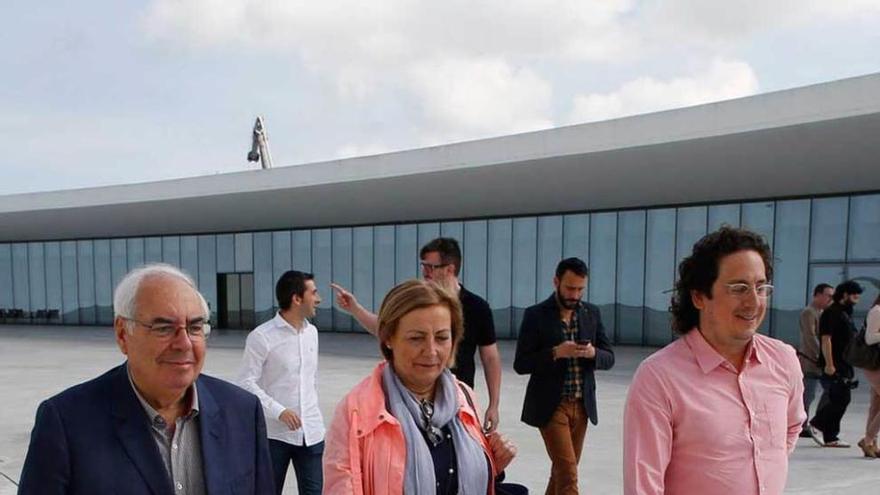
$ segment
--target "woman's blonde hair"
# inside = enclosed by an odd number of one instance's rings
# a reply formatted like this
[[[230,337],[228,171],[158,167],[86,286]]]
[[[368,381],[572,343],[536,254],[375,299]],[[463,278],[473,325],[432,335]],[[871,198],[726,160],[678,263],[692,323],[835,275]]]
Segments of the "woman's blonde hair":
[[[450,311],[451,322],[452,351],[446,365],[450,367],[454,366],[457,349],[463,334],[464,329],[461,305],[457,297],[433,282],[418,280],[408,280],[397,285],[388,292],[381,305],[378,315],[378,330],[377,334],[381,351],[386,360],[393,361],[393,351],[385,345],[396,333],[401,319],[412,311],[438,305],[447,307]]]

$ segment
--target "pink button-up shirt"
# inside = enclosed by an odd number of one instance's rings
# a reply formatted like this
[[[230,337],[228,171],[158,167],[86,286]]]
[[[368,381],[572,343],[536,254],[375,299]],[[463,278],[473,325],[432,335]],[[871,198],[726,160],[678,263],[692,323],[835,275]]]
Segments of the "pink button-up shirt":
[[[805,417],[802,400],[803,387],[801,370],[793,347],[763,335],[755,335],[748,347],[741,372],[710,346],[698,330],[694,329],[648,358],[639,366],[628,393],[624,419],[624,495],[695,494],[773,495],[783,493],[787,476],[788,456],[794,448]]]

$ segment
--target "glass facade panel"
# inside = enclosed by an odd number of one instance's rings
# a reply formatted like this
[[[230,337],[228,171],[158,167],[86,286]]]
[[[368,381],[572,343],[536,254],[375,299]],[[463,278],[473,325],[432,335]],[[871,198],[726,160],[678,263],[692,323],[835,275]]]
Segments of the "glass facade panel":
[[[26,313],[31,312],[28,264],[28,246],[24,243],[13,243],[12,248],[13,298],[15,308],[22,310]]]
[[[419,262],[418,229],[417,225],[396,225],[395,249],[396,269],[396,284],[419,276]]]
[[[11,245],[7,244],[0,244],[0,309],[7,311],[14,308],[12,265],[12,252]]]
[[[511,296],[512,274],[512,237],[513,233],[512,220],[508,219],[494,219],[488,221],[488,275],[486,296],[493,313],[497,337],[515,337],[519,329],[513,325],[511,312],[512,300]]]
[[[292,252],[291,231],[272,232],[272,258],[273,288],[275,282],[280,278],[283,273],[291,269]],[[277,309],[277,301],[273,304]]]
[[[28,243],[28,266],[30,298],[31,311],[38,313],[33,316],[39,319],[45,321],[47,308],[46,301],[45,268],[44,246],[42,242]]]
[[[78,259],[77,263],[79,306],[80,324],[91,325],[96,324],[97,319],[95,291],[93,240],[82,240],[77,242]]]
[[[723,205],[713,205],[709,206],[708,215],[708,230],[712,231],[716,230],[725,224],[732,227],[738,227],[740,223],[740,208],[739,204],[725,204]]]
[[[111,250],[110,241],[106,239],[94,240],[94,272],[95,286],[96,316],[97,324],[106,325],[112,324],[113,320],[112,301],[112,289],[113,291],[111,260]]]
[[[396,263],[395,244],[396,230],[394,226],[385,225],[374,227],[374,240],[375,244],[374,255],[374,311],[377,311],[382,301],[387,293],[394,285],[396,278],[395,267]],[[359,293],[354,295],[359,297]]]
[[[130,238],[126,240],[126,250],[128,261],[128,271],[132,270],[145,264],[144,251],[144,240],[141,238]]]
[[[455,221],[450,222],[441,222],[441,235],[445,237],[449,237],[453,238],[457,240],[461,243],[464,238],[464,227],[463,222]]]
[[[537,219],[533,217],[513,218],[512,280],[513,325],[518,329],[521,323],[522,315],[525,309],[535,303],[536,287],[537,241]]]
[[[616,319],[618,340],[620,343],[635,344],[641,344],[643,340],[643,312],[644,294],[646,215],[644,210],[620,212],[618,216],[617,291],[617,315]]]
[[[856,281],[863,287],[864,291],[861,296],[859,303],[855,306],[853,314],[853,320],[859,330],[864,325],[866,316],[868,311],[880,292],[880,264],[866,264],[862,265],[850,265],[848,271],[848,278]]]
[[[293,257],[292,263],[293,269],[305,272],[312,272],[312,234],[310,230],[292,231]]]
[[[44,244],[45,262],[46,288],[46,307],[48,311],[47,319],[51,323],[61,323],[63,302],[62,295],[61,254],[59,242],[47,242]],[[0,260],[2,260],[2,254],[0,254]]]
[[[333,275],[332,268],[332,234],[330,229],[317,229],[312,231],[312,273],[314,274],[316,286],[322,297],[327,297],[329,293],[329,283]],[[333,330],[332,305],[328,304],[323,304],[318,307],[314,323],[320,329],[329,330]]]
[[[485,298],[487,281],[487,251],[488,247],[487,236],[487,221],[480,220],[465,222],[464,238],[462,243],[463,257],[463,266],[460,274],[462,282],[469,290]]]
[[[216,235],[216,264],[218,273],[231,273],[235,272],[235,239],[233,234],[223,234],[219,235]]]
[[[361,305],[371,311],[379,305],[374,304],[373,276],[374,264],[374,243],[372,227],[357,227],[353,229],[352,274],[353,279],[351,288]],[[352,322],[352,330],[364,331],[357,323]],[[334,294],[329,292],[328,296],[335,300]]]
[[[589,261],[589,214],[573,214],[564,216],[563,239],[563,258],[574,257],[579,258],[585,262]]]
[[[77,241],[65,241],[61,243],[62,291],[62,320],[64,324],[80,324],[79,315],[78,281],[77,270]]]
[[[563,216],[558,216],[538,217],[537,273],[536,278],[536,301],[541,301],[554,292],[553,282],[556,266],[562,258],[563,244]]]
[[[276,278],[274,277],[273,270],[272,233],[266,232],[254,233],[252,239],[253,253],[252,257],[253,261],[254,285],[253,291],[254,297],[254,311],[256,323],[259,324],[270,319],[274,316],[275,300],[274,290]]]
[[[208,303],[211,310],[211,320],[217,323],[217,313],[218,309],[217,298],[217,274],[218,272],[216,262],[216,241],[214,235],[200,235],[198,238],[198,282],[200,291]]]
[[[163,258],[162,255],[162,239],[158,237],[149,237],[145,239],[145,263],[152,263],[161,262]]]
[[[163,262],[170,264],[177,267],[181,267],[180,238],[177,236],[167,236],[162,238],[162,256]]]
[[[846,232],[849,203],[848,197],[841,198],[822,198],[812,200],[812,205],[810,237],[810,258],[815,261],[841,261],[845,259],[847,238]]]
[[[113,239],[110,241],[111,257],[111,268],[112,286],[115,291],[115,288],[128,271],[126,248],[126,239]],[[190,275],[198,275],[194,272],[190,272]]]
[[[880,261],[880,193],[875,195],[853,196],[850,205],[850,210],[848,252],[848,258],[852,261]]]
[[[688,207],[678,209],[678,213],[676,227],[676,259],[678,263],[686,256],[690,254],[696,241],[705,235],[707,231],[707,207]]]
[[[332,232],[332,279],[327,281],[332,281],[353,289],[352,245],[352,232],[350,228],[334,228]],[[332,290],[328,283],[326,291],[321,293],[326,302],[323,306],[333,309],[333,329],[339,331],[352,331],[352,318],[345,312],[335,307]]]
[[[755,232],[763,236],[772,249],[773,245],[774,221],[774,202],[756,202],[754,203],[745,203],[741,205],[741,221],[742,227]]]
[[[617,212],[612,212],[591,214],[590,227],[590,259],[587,265],[590,267],[589,292],[585,299],[598,307],[600,311],[602,320],[609,338],[615,338],[616,320],[615,303],[617,262],[616,258],[617,246]]]
[[[810,200],[778,201],[776,208],[776,245],[773,253],[774,261],[774,278],[772,282],[776,288],[767,306],[772,307],[770,329],[774,336],[788,342],[799,342],[799,313],[807,303],[803,289],[808,282],[808,250],[810,235]]]
[[[235,271],[241,273],[254,271],[254,245],[253,234],[247,233],[239,233],[234,235],[235,253]]]
[[[197,285],[199,284],[198,236],[181,236],[180,240],[181,258],[181,262],[180,267],[192,278]]]
[[[420,250],[426,244],[432,240],[440,236],[441,227],[439,223],[422,223],[418,225],[418,243],[417,249]],[[457,239],[461,245],[463,239]]]
[[[676,209],[659,209],[647,211],[646,259],[645,276],[645,343],[649,345],[662,345],[670,341],[672,335],[670,321],[670,316],[668,311],[673,293],[676,268],[675,247],[676,223]]]

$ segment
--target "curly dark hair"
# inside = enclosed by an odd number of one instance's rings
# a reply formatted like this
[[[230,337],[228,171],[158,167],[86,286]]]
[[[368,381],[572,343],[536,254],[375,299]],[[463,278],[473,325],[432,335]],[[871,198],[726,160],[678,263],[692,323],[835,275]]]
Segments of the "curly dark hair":
[[[712,287],[718,276],[720,262],[722,258],[743,250],[751,250],[757,252],[762,258],[768,283],[773,277],[772,257],[770,247],[761,235],[748,230],[723,226],[718,230],[708,234],[695,243],[691,254],[682,260],[678,268],[679,278],[675,285],[675,289],[670,308],[673,330],[681,335],[688,332],[699,325],[699,310],[694,306],[691,295],[693,291],[697,291],[712,299]]]

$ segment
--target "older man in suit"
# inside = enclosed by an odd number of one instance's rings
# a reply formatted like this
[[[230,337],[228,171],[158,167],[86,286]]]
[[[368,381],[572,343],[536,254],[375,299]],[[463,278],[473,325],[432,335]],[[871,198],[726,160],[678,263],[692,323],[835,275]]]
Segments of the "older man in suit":
[[[210,331],[208,306],[190,278],[171,265],[153,264],[131,271],[119,284],[114,295],[116,342],[128,361],[96,378],[64,391],[40,404],[21,478],[18,494],[126,494],[130,495],[215,494],[265,494],[274,492],[263,413],[258,398],[233,385],[200,373],[205,358],[206,338]]]
[[[611,369],[614,363],[614,354],[604,330],[598,308],[581,300],[587,284],[588,270],[586,264],[578,258],[566,258],[558,264],[554,280],[555,292],[547,300],[526,309],[520,329],[514,365],[517,374],[531,374],[523,405],[522,421],[539,429],[552,464],[550,480],[546,491],[547,495],[579,493],[577,469],[587,428],[587,421],[597,424],[594,369]]]

